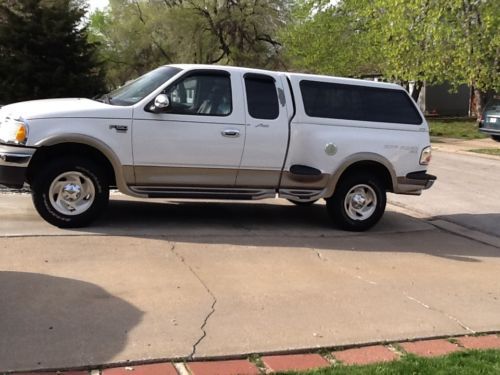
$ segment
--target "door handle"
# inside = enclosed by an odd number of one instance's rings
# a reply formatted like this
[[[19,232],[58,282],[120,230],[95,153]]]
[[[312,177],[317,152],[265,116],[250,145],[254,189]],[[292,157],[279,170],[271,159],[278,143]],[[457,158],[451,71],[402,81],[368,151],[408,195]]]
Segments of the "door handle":
[[[235,129],[226,129],[221,132],[222,136],[226,137],[230,137],[235,138],[240,136],[240,131]]]

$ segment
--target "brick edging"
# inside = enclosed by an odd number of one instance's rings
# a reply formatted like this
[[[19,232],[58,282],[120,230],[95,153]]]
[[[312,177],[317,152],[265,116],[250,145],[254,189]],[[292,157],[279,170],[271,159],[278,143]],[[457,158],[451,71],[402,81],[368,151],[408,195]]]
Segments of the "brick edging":
[[[321,367],[327,367],[340,363],[347,365],[364,365],[374,363],[395,361],[408,354],[429,357],[445,355],[454,352],[473,349],[500,349],[500,340],[499,331],[471,335],[442,336],[413,340],[402,340],[390,342],[381,342],[357,345],[348,345],[310,350],[294,351],[283,351],[260,354],[206,358],[188,361],[184,358],[130,362],[125,363],[59,370],[40,370],[17,372],[0,372],[0,374],[35,375],[50,375],[58,373],[62,375],[208,375],[212,374],[227,375],[255,375],[294,370],[308,370]]]

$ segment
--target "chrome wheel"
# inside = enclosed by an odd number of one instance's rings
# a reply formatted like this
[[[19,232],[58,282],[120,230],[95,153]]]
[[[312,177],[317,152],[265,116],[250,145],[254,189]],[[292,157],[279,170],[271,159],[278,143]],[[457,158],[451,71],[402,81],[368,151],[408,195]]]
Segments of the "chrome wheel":
[[[349,218],[356,221],[360,221],[365,220],[371,217],[375,211],[377,206],[377,196],[373,188],[365,184],[358,184],[351,188],[344,198],[344,208]]]
[[[54,179],[49,188],[49,200],[53,208],[57,210],[59,213],[70,216],[80,215],[88,210],[92,205],[94,201],[96,193],[94,184],[90,178],[79,172],[73,171],[69,171],[61,174]]]

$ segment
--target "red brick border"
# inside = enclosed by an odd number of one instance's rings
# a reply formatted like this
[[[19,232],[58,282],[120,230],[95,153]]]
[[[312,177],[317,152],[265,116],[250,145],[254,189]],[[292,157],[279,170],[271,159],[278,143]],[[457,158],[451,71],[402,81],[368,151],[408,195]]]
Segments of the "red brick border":
[[[155,364],[149,364],[143,365],[122,367],[110,368],[102,370],[102,375],[178,375],[176,370],[174,366],[170,363],[157,363]],[[87,375],[87,373],[84,374]]]
[[[445,355],[457,351],[462,350],[457,345],[443,339],[437,339],[433,340],[426,340],[414,342],[407,342],[398,344],[408,353],[409,353],[424,357],[431,357]]]
[[[334,352],[332,354],[335,358],[348,365],[362,365],[381,362],[386,362],[395,360],[399,358],[397,354],[382,345],[373,345],[375,346],[370,346],[350,349]]]
[[[224,361],[193,362],[186,363],[186,365],[191,373],[193,375],[259,375],[260,373],[256,366],[246,360],[228,360]]]
[[[443,339],[432,339],[417,341],[395,343],[407,353],[425,357],[432,357],[446,355],[453,352],[470,349],[500,349],[500,335],[494,334],[490,334],[482,336],[463,336],[453,338],[459,345]],[[292,354],[263,356],[260,359],[265,366],[266,373],[308,370],[330,366],[330,362],[318,353]],[[262,370],[248,360],[221,360],[219,361],[202,361],[183,363],[178,364],[185,367],[191,375],[259,375]],[[363,365],[398,360],[400,356],[399,351],[394,351],[383,345],[371,345],[362,347],[336,351],[331,353],[334,358],[347,365]],[[179,370],[171,363],[156,363],[133,366],[126,366],[102,369],[102,375],[178,375]],[[91,371],[60,371],[28,372],[15,373],[18,375],[90,375]]]
[[[500,338],[496,335],[488,335],[486,336],[467,336],[458,338],[457,341],[460,345],[467,349],[500,349]]]
[[[329,367],[331,365],[328,361],[318,354],[298,354],[296,355],[287,355],[265,356],[261,358],[263,362],[270,371],[278,372],[283,371],[302,370],[306,370],[325,367]]]

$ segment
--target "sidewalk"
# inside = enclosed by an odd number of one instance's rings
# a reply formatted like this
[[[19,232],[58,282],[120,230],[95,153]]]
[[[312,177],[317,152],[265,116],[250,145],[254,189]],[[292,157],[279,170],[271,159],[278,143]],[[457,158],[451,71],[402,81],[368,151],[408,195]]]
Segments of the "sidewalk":
[[[431,137],[431,141],[433,149],[434,150],[463,154],[467,154],[490,159],[500,160],[500,156],[490,155],[470,152],[470,150],[477,149],[496,148],[500,148],[500,142],[495,141],[490,138],[469,140],[452,138],[440,137]]]

